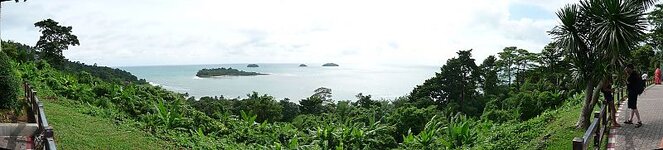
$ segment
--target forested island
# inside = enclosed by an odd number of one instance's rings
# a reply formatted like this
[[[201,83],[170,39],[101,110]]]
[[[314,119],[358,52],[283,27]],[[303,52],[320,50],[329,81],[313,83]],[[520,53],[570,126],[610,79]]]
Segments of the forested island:
[[[199,70],[196,74],[196,76],[201,77],[205,77],[224,76],[251,76],[262,75],[266,75],[268,74],[264,74],[255,72],[249,72],[235,69],[231,68],[225,68],[221,67],[223,68],[204,69]]]
[[[305,64],[300,64],[299,67],[307,67],[307,65]]]
[[[335,67],[340,65],[333,63],[326,63],[321,66],[330,67]]]
[[[259,67],[259,65],[255,64],[248,64],[247,67]]]

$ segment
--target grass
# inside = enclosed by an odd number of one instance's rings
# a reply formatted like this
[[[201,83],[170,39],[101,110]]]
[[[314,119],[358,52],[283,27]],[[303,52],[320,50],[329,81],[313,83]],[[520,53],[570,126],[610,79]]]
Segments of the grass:
[[[58,149],[169,149],[172,145],[149,134],[127,126],[117,125],[110,119],[95,117],[78,112],[78,108],[64,105],[48,100],[43,101],[49,124],[54,128],[55,138]]]
[[[572,140],[576,137],[582,137],[586,129],[576,129],[575,124],[580,114],[582,108],[581,104],[566,108],[561,108],[556,111],[558,111],[553,120],[549,122],[544,129],[546,134],[542,135],[528,144],[530,148],[535,149],[572,149]],[[601,144],[601,148],[606,148],[608,140],[606,134],[603,139]],[[598,111],[600,106],[598,103],[594,110],[594,111]],[[591,143],[588,149],[594,149]]]

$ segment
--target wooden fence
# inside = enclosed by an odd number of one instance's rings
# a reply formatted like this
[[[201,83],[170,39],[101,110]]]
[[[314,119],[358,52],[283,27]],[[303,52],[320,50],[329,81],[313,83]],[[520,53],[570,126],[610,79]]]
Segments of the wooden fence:
[[[34,145],[34,149],[56,150],[56,146],[53,137],[53,129],[49,125],[45,115],[44,108],[42,103],[36,95],[36,91],[27,83],[23,83],[25,93],[25,97],[29,107],[28,116],[28,122],[37,124],[37,129],[33,135],[32,134],[32,138]]]
[[[601,149],[601,144],[604,140],[604,136],[609,133],[608,122],[608,116],[609,110],[607,105],[619,105],[621,101],[627,98],[627,94],[626,87],[617,87],[613,92],[615,100],[612,102],[616,102],[616,104],[605,104],[601,105],[600,110],[593,113],[594,118],[590,121],[592,122],[588,128],[584,133],[582,137],[575,137],[573,140],[573,150],[586,150],[589,146],[590,142],[593,145],[594,149]],[[654,84],[654,79],[649,79],[645,81],[647,86]]]

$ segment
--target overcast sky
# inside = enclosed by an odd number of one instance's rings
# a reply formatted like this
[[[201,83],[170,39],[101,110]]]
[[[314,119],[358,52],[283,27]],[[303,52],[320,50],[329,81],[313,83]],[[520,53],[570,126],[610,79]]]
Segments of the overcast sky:
[[[515,46],[538,52],[550,41],[550,36],[545,33],[558,23],[554,12],[564,5],[575,0],[459,0],[453,1],[435,0],[431,1],[403,0],[396,1],[386,0],[266,0],[262,1],[250,0],[188,0],[184,1],[156,0],[30,0],[21,3],[7,2],[2,3],[2,39],[34,45],[40,34],[33,24],[44,19],[51,18],[66,26],[73,26],[73,33],[78,36],[81,45],[74,47],[64,53],[68,59],[93,64],[116,66],[240,63],[321,63],[325,62],[383,64],[411,64],[441,66],[447,59],[455,56],[456,50],[473,49],[474,57],[481,60],[500,51],[507,46]]]

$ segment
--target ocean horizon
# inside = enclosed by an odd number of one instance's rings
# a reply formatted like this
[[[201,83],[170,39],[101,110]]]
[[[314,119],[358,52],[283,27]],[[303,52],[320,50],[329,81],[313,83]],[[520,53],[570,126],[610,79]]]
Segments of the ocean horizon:
[[[180,65],[140,66],[127,66],[118,68],[128,71],[141,79],[147,80],[150,84],[181,93],[185,93],[196,98],[207,96],[222,96],[226,98],[245,98],[248,93],[256,92],[272,96],[279,100],[287,98],[294,102],[312,96],[314,90],[321,87],[332,89],[332,99],[336,101],[343,100],[355,101],[357,94],[371,95],[373,99],[392,99],[406,95],[417,85],[422,84],[425,80],[434,76],[435,72],[439,72],[439,67],[420,65],[376,65],[354,64],[341,64],[337,67],[323,67],[321,63],[305,64],[309,67],[299,67],[299,64],[291,63],[258,63],[259,67],[247,67],[248,63],[235,63],[231,64]],[[204,68],[221,68],[219,67],[232,68],[247,71],[270,74],[255,76],[223,76],[207,78],[202,78],[195,76],[197,71]]]

